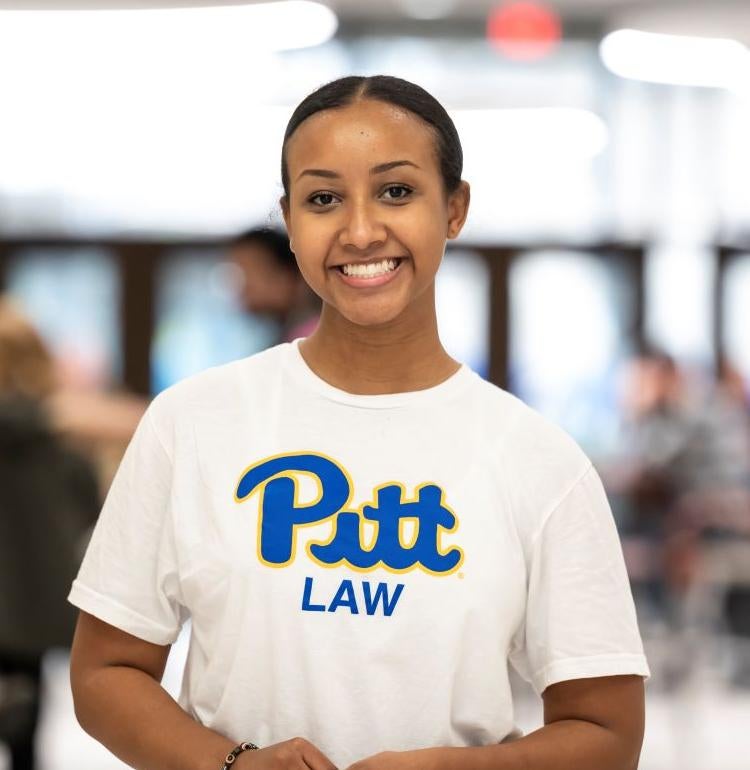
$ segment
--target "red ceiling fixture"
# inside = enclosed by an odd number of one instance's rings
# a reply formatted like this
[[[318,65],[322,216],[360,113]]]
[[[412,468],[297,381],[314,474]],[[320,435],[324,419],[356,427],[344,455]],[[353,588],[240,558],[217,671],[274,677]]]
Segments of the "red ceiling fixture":
[[[561,40],[562,32],[562,25],[558,14],[549,4],[532,0],[505,2],[490,12],[487,21],[487,36],[490,43],[508,58],[525,61],[541,59],[553,52]]]

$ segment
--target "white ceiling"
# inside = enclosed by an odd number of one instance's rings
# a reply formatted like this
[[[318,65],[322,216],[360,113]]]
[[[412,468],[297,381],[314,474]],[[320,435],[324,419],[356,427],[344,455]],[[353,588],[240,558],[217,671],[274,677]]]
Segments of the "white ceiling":
[[[750,45],[750,0],[547,0],[567,18],[597,22],[604,28],[617,28],[625,26],[677,34],[697,34],[711,36],[735,37]],[[35,10],[153,8],[236,5],[248,4],[254,0],[0,0],[0,9]],[[433,3],[437,0],[321,0],[337,12],[341,19],[397,19],[404,16],[404,4],[422,2]],[[455,0],[450,16],[466,18],[481,18],[502,0]],[[451,0],[438,0],[447,4]]]
[[[254,0],[0,0],[0,8],[21,9],[73,9],[118,8],[153,8],[232,5],[248,4]],[[716,2],[712,0],[655,0],[553,0],[550,4],[562,11],[596,15],[616,9],[639,7],[670,6],[693,7],[707,11],[718,5],[732,5],[740,8],[747,5],[747,0],[728,0],[724,2]],[[327,4],[345,14],[362,15],[384,12],[398,15],[402,13],[398,0],[381,0],[375,3],[368,0],[330,0]],[[484,15],[493,7],[499,4],[498,0],[455,0],[455,14],[460,15]]]

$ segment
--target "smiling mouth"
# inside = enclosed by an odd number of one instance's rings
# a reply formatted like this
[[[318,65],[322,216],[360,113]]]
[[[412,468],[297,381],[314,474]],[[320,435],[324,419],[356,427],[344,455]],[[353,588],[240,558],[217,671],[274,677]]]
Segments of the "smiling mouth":
[[[407,257],[386,257],[381,259],[365,261],[366,262],[358,262],[346,263],[350,265],[365,266],[371,264],[378,264],[387,261],[391,261],[395,263],[394,270],[398,268],[399,266]],[[344,268],[345,265],[337,265],[330,268],[336,270],[345,275]]]

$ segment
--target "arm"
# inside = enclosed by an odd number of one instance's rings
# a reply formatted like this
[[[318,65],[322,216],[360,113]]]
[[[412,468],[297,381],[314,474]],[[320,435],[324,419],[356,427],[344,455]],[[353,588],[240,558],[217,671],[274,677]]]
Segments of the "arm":
[[[438,747],[399,752],[387,751],[356,762],[347,770],[637,770],[644,730],[644,689],[642,676],[618,675],[566,681],[551,685],[543,693],[545,727],[513,742],[469,747]]]
[[[620,675],[566,681],[551,685],[543,693],[545,726],[513,742],[479,747],[426,749],[433,753],[433,770],[572,770],[637,770],[645,726],[644,686],[642,676]]]
[[[237,743],[201,725],[189,716],[160,685],[170,647],[153,644],[126,633],[85,612],[80,612],[72,648],[70,676],[76,716],[83,729],[123,761],[138,770],[219,770],[224,758]]]

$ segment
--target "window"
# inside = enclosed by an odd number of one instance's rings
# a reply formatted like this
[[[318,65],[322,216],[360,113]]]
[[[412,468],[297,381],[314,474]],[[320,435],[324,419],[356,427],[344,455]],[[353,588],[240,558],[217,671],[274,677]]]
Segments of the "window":
[[[489,326],[490,280],[488,268],[482,256],[474,252],[458,249],[447,251],[436,278],[436,308],[440,338],[448,353],[456,359],[464,362],[486,379],[489,375]]]
[[[6,277],[8,293],[15,298],[36,326],[59,362],[66,384],[82,386],[105,387],[120,381],[122,374],[119,319],[119,283],[115,262],[106,250],[91,247],[59,248],[24,248],[11,259]]]
[[[725,352],[730,363],[739,369],[746,383],[746,389],[750,388],[750,301],[750,253],[736,256],[727,265],[723,285],[724,335]]]
[[[241,308],[235,288],[239,279],[233,266],[224,260],[220,251],[202,249],[176,250],[162,261],[156,275],[155,331],[151,352],[152,392],[157,393],[179,380],[212,366],[247,356],[277,343],[278,327],[270,320],[250,315]]]
[[[592,254],[567,251],[541,251],[525,253],[512,264],[510,274],[510,351],[509,388],[531,406],[565,429],[589,452],[606,452],[616,435],[618,410],[617,403],[618,370],[627,352],[626,329],[632,300],[631,287],[624,261]]]

